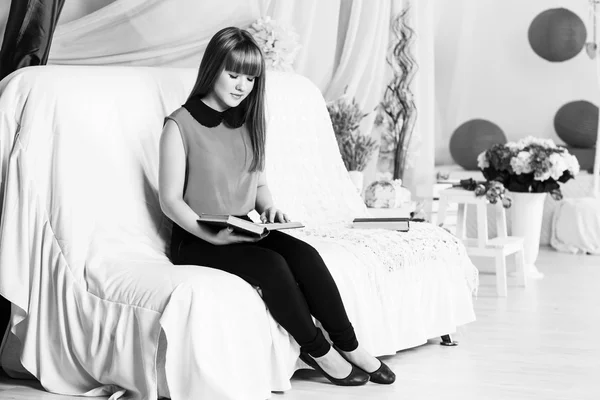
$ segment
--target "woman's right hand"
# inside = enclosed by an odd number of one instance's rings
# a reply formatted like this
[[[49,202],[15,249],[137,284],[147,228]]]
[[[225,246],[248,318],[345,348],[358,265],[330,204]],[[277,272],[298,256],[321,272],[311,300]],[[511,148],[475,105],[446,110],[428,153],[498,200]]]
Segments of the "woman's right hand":
[[[231,228],[227,227],[219,231],[212,239],[212,244],[217,245],[223,245],[239,243],[257,242],[261,238],[242,235],[237,233]]]

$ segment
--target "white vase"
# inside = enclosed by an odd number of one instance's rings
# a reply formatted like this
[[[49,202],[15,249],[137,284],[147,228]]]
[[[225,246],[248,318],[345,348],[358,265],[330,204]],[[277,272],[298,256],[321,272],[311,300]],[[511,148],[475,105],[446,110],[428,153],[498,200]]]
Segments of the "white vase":
[[[359,171],[349,171],[349,175],[351,180],[356,188],[359,194],[362,193],[364,181],[364,177],[363,172]]]
[[[511,211],[511,224],[512,236],[524,237],[524,247],[525,269],[526,274],[529,278],[538,279],[543,278],[543,274],[539,272],[535,264],[537,258],[539,253],[540,237],[542,223],[543,211],[546,193],[531,193],[509,192],[512,199]]]

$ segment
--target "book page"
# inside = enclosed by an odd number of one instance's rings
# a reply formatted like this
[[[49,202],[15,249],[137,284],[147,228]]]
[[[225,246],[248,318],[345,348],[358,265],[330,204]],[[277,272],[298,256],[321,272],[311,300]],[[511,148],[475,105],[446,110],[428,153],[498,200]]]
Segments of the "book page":
[[[265,227],[270,230],[290,229],[295,228],[303,228],[304,226],[302,223],[298,222],[287,222],[283,223],[266,223],[256,224],[263,227]]]

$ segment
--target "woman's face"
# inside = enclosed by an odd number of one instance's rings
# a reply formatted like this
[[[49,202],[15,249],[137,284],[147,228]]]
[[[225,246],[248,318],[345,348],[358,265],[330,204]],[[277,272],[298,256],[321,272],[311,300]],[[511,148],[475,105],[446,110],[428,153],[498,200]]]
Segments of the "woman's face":
[[[225,70],[223,70],[215,82],[213,89],[209,96],[213,102],[213,106],[219,111],[223,111],[229,108],[238,106],[248,95],[253,89],[255,82],[255,77],[253,76],[241,74]]]

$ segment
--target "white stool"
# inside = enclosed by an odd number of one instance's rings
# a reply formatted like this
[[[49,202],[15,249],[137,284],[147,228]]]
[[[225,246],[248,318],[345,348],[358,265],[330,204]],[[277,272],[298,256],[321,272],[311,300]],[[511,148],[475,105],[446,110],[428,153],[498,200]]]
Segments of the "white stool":
[[[477,197],[474,192],[459,188],[450,188],[441,191],[437,219],[437,225],[442,226],[446,217],[447,206],[451,203],[458,203],[456,236],[464,242],[467,252],[470,256],[487,257],[494,257],[495,261],[496,283],[497,296],[507,297],[507,283],[506,256],[515,253],[517,285],[526,286],[526,278],[524,268],[523,238],[507,236],[505,211],[500,202],[496,203],[497,238],[488,239],[487,212],[488,201],[485,196]],[[466,208],[468,204],[476,205],[477,225],[477,239],[465,238]]]

